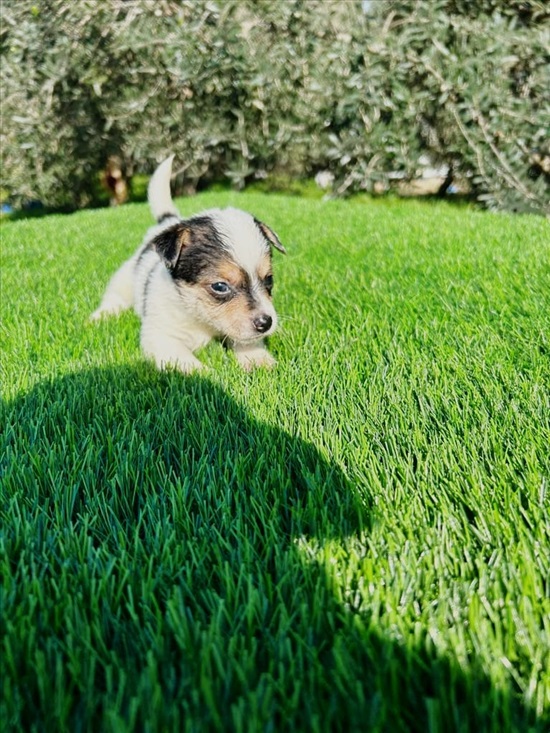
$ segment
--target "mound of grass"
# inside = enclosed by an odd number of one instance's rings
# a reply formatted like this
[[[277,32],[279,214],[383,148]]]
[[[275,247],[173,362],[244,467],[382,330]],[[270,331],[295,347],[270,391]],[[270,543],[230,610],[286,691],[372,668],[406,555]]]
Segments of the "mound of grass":
[[[111,273],[135,249],[151,219],[145,204],[2,224],[2,436],[1,455],[2,697],[0,715],[6,730],[65,731],[324,731],[545,731],[550,723],[550,457],[550,255],[547,222],[533,217],[497,216],[441,203],[314,201],[281,196],[226,192],[205,194],[180,202],[183,214],[226,203],[248,209],[274,227],[289,250],[287,259],[275,255],[275,297],[283,328],[270,341],[279,363],[275,370],[242,374],[231,355],[214,343],[200,355],[212,369],[201,377],[156,372],[139,354],[137,318],[131,313],[93,325],[87,322]]]

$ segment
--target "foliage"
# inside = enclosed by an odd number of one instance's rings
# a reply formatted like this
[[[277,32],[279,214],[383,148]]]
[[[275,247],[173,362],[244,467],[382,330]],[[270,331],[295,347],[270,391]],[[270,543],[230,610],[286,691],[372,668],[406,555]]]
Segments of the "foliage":
[[[450,0],[435,0],[429,3],[393,0],[374,4],[379,27],[383,22],[384,38],[373,52],[392,80],[388,95],[393,105],[390,113],[400,132],[404,167],[414,160],[413,150],[429,152],[433,159],[445,162],[454,174],[466,175],[479,198],[494,207],[549,212],[550,152],[548,145],[550,106],[547,91],[548,69],[549,13],[545,3],[513,1],[504,3],[494,0],[472,3]]]
[[[79,2],[22,0],[2,9],[3,117],[3,186],[19,197],[40,198],[49,204],[83,205],[97,197],[93,182],[111,154],[121,155],[128,176],[148,172],[169,152],[176,152],[181,165],[178,184],[189,187],[224,178],[239,186],[270,173],[305,177],[327,168],[335,175],[335,195],[387,185],[389,173],[410,178],[420,175],[425,157],[449,167],[452,176],[466,180],[477,196],[492,207],[544,212],[548,195],[548,100],[545,90],[548,66],[548,13],[543,2],[496,2],[377,0],[366,11],[359,0],[342,3],[319,0],[139,0],[104,2],[85,0]]]

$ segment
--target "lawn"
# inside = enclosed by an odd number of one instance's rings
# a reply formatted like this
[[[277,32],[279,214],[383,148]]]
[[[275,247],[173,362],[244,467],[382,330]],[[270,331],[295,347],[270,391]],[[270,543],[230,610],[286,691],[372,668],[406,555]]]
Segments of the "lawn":
[[[137,317],[130,313],[94,325],[87,322],[111,273],[135,249],[151,219],[143,205],[2,223],[1,336],[2,391],[0,570],[2,581],[1,717],[4,731],[293,731],[544,732],[550,724],[550,246],[548,222],[541,218],[493,214],[436,202],[319,201],[255,193],[210,193],[178,202],[183,214],[229,203],[249,210],[274,228],[289,251],[286,258],[275,252],[275,301],[283,325],[269,345],[279,362],[276,370],[242,373],[231,355],[213,343],[200,356],[211,369],[200,377],[156,372],[139,354]]]

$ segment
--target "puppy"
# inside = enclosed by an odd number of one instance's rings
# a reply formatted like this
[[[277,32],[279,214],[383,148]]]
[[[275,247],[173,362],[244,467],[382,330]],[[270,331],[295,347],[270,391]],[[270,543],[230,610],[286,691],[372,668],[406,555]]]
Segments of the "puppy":
[[[278,319],[271,300],[273,282],[271,255],[272,246],[284,254],[285,250],[274,231],[248,213],[234,208],[209,210],[188,219],[181,219],[172,201],[170,184],[173,156],[169,156],[155,171],[148,187],[148,200],[157,225],[150,229],[138,251],[112,276],[99,307],[91,316],[93,320],[133,307],[141,320],[141,346],[145,355],[153,360],[160,369],[170,366],[185,372],[201,369],[203,365],[192,353],[216,337],[231,345],[240,364],[247,370],[255,366],[272,366],[276,361],[265,348],[264,339],[275,331]]]

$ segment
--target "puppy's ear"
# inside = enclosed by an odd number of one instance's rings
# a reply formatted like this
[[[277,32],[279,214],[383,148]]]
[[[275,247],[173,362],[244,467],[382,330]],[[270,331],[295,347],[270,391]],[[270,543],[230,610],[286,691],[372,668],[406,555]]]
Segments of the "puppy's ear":
[[[268,227],[267,225],[255,218],[254,221],[262,233],[265,238],[269,241],[271,245],[284,254],[286,254],[286,250],[273,230]]]
[[[163,259],[167,268],[172,271],[176,269],[179,260],[183,251],[191,242],[191,234],[190,229],[185,223],[179,223],[165,230],[155,237],[152,242],[153,246]]]

